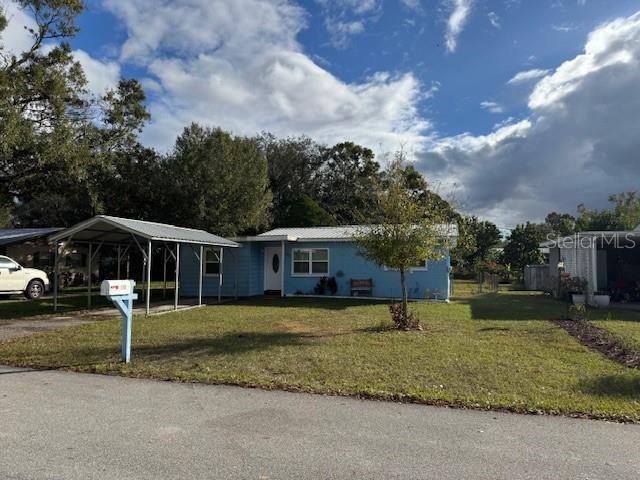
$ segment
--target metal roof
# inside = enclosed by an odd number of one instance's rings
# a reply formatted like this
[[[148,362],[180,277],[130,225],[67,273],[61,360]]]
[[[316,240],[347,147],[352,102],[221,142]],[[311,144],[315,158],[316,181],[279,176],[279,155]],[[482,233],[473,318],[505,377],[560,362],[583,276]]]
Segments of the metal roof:
[[[63,240],[70,237],[75,241],[115,243],[121,243],[130,241],[132,235],[149,240],[231,247],[238,247],[238,244],[230,240],[207,232],[203,230],[193,229],[158,223],[103,215],[99,215],[50,236],[49,241],[53,242]]]
[[[352,238],[359,232],[367,228],[367,226],[357,225],[348,225],[346,226],[322,227],[307,227],[279,228],[271,230],[251,238],[253,240],[263,241],[274,240],[304,241],[323,240],[348,240]],[[459,232],[456,224],[441,224],[436,227],[449,237],[457,237]]]
[[[6,245],[23,242],[40,238],[45,237],[57,231],[61,230],[61,228],[20,228],[16,229],[0,229],[0,245]]]

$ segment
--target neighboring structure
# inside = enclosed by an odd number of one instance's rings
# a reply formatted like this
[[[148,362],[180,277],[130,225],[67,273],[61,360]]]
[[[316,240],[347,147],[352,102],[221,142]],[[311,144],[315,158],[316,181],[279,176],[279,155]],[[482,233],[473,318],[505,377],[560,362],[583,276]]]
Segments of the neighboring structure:
[[[564,271],[572,277],[579,277],[588,281],[587,295],[591,300],[595,291],[608,291],[612,296],[612,300],[625,299],[640,300],[640,226],[633,230],[612,232],[602,231],[579,232],[575,235],[545,242],[543,246],[550,248],[549,263],[551,283],[557,285],[560,270],[557,266],[562,266]]]
[[[21,266],[41,269],[46,271],[50,271],[53,264],[53,252],[50,248],[47,242],[47,237],[61,229],[57,228],[19,228],[15,229],[0,229],[0,255],[5,255],[18,262]]]
[[[358,227],[354,226],[341,227],[279,228],[256,236],[235,238],[242,248],[224,253],[224,267],[222,263],[222,251],[214,247],[205,248],[202,266],[204,273],[203,296],[248,297],[268,293],[283,296],[298,295],[317,295],[324,287],[324,294],[329,296],[334,280],[336,292],[332,295],[346,297],[356,293],[378,298],[397,298],[401,296],[398,272],[377,265],[361,256],[353,239]],[[442,260],[426,262],[417,266],[407,274],[406,281],[409,297],[413,299],[429,299],[448,300],[450,291],[450,256],[447,250]],[[188,246],[181,253],[182,271],[180,281],[184,295],[196,295],[199,287],[195,281],[200,265]],[[454,243],[457,237],[457,228],[452,225],[447,230]]]
[[[117,278],[122,278],[122,265],[128,257],[128,252],[139,252],[143,258],[143,277],[146,281],[145,301],[147,315],[149,310],[151,288],[148,280],[151,278],[153,253],[154,248],[164,250],[165,270],[166,277],[166,263],[169,256],[176,259],[176,273],[174,278],[183,279],[196,287],[192,295],[199,297],[199,304],[202,303],[203,270],[195,270],[185,274],[180,271],[180,258],[195,258],[198,265],[201,258],[205,259],[203,252],[212,248],[219,253],[219,263],[221,268],[224,249],[238,247],[237,243],[205,231],[152,222],[102,215],[98,215],[69,228],[55,233],[48,238],[54,246],[54,308],[57,308],[59,269],[59,252],[80,245],[88,249],[87,263],[87,275],[94,271],[93,267],[103,246],[116,250]],[[176,282],[174,296],[174,309],[178,308],[180,285]],[[87,305],[91,306],[91,282],[87,286]],[[190,257],[184,255],[185,248],[189,250]]]

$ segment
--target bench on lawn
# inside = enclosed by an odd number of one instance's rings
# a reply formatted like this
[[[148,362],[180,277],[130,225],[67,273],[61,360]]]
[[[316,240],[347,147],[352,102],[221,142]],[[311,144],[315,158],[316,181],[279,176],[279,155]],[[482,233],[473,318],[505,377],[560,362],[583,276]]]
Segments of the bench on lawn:
[[[371,296],[373,287],[373,281],[370,277],[369,279],[351,279],[350,284],[351,296],[358,296],[367,295]]]

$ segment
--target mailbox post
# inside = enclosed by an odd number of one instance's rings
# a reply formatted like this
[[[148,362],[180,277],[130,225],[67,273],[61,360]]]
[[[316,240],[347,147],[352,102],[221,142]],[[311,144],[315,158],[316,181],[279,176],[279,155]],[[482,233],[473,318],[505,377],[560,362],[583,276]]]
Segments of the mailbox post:
[[[131,280],[104,280],[101,284],[100,293],[114,303],[121,314],[122,318],[122,347],[121,352],[122,360],[126,363],[130,363],[132,321],[133,301],[137,299],[138,295],[134,293],[135,281]]]

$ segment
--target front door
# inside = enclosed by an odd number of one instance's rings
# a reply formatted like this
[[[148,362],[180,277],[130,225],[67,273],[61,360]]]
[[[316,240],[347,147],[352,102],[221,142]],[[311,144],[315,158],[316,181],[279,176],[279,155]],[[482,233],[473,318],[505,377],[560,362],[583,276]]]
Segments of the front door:
[[[283,261],[280,247],[265,247],[264,260],[265,280],[264,291],[280,291],[282,286],[282,277]]]

